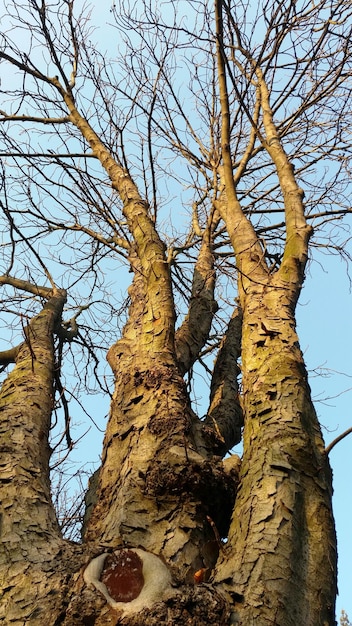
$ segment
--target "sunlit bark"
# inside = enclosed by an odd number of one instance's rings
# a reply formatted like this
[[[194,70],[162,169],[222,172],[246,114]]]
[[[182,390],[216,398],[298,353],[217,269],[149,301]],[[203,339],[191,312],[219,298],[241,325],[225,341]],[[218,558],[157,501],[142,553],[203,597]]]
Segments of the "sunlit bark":
[[[231,158],[228,149],[230,142],[230,117],[225,70],[221,2],[217,2],[219,83],[222,117],[222,139],[227,206],[222,204],[221,209],[239,265],[239,290],[243,316],[242,347],[242,405],[244,416],[244,453],[241,467],[240,482],[225,554],[217,565],[217,579],[228,588],[235,603],[232,619],[234,623],[243,625],[258,621],[263,624],[275,622],[289,626],[299,623],[330,624],[334,622],[336,585],[336,543],[331,502],[331,473],[315,411],[311,401],[306,372],[295,329],[294,310],[303,282],[310,232],[304,216],[303,192],[297,185],[292,166],[281,144],[270,106],[268,89],[260,68],[255,68],[263,113],[264,136],[259,136],[264,148],[270,155],[275,166],[284,201],[286,228],[286,241],[282,263],[276,274],[271,275],[266,267],[257,237],[242,212],[236,195]]]
[[[141,42],[125,61],[123,81],[102,56],[93,58],[79,18],[75,22],[72,2],[62,2],[56,7],[30,0],[27,14],[14,2],[12,19],[34,38],[26,53],[13,40],[12,24],[4,31],[0,59],[22,76],[22,91],[15,87],[0,113],[1,134],[8,158],[19,159],[22,188],[29,210],[12,208],[5,163],[2,170],[1,207],[5,217],[5,266],[0,285],[42,302],[42,311],[23,323],[23,342],[0,353],[1,366],[14,365],[1,388],[0,535],[0,623],[15,626],[76,626],[227,625],[335,626],[336,542],[331,505],[331,471],[311,395],[295,325],[295,308],[302,288],[312,233],[300,181],[308,169],[337,151],[336,181],[346,163],[338,152],[344,145],[341,111],[329,118],[331,146],[327,148],[313,122],[317,103],[326,99],[325,116],[333,107],[329,98],[341,87],[346,112],[350,102],[349,87],[344,87],[349,65],[350,14],[342,16],[343,2],[332,3],[329,17],[324,3],[308,3],[300,8],[292,1],[262,6],[266,31],[259,46],[254,22],[247,35],[245,7],[214,0],[214,15],[206,3],[197,4],[194,33],[181,19],[165,29],[157,8],[144,3],[143,22],[127,2],[125,15],[114,4],[111,11],[126,38],[139,34]],[[107,358],[115,379],[99,468],[90,482],[81,545],[62,539],[49,492],[49,441],[55,376],[59,377],[64,343],[77,337],[77,313],[62,326],[66,292],[56,288],[46,268],[44,237],[58,232],[75,236],[68,245],[74,267],[70,284],[83,286],[92,272],[91,299],[103,284],[101,262],[108,253],[113,266],[118,254],[130,268],[129,308],[121,334],[115,332]],[[172,223],[168,236],[163,235],[157,208],[157,184],[171,171],[172,175],[160,194],[175,180],[194,192],[194,207],[187,234]],[[200,419],[191,401],[192,374],[200,362],[209,376],[209,409]],[[196,123],[175,86],[180,50],[192,50],[181,71],[192,66],[187,93],[195,98]],[[63,154],[41,151],[42,134],[32,153],[28,137],[23,142],[17,128],[26,128],[30,137],[37,126],[57,139]],[[113,578],[110,566],[129,562],[127,588],[114,599],[104,582]],[[27,252],[52,286],[40,288],[27,265]],[[186,259],[186,278],[179,286],[172,273],[179,256]],[[225,456],[243,435],[243,457]],[[338,196],[328,184],[320,197],[332,205]],[[10,276],[22,251],[26,250],[18,273],[28,280]],[[177,169],[181,156],[190,178]],[[63,235],[59,251],[64,259],[67,245]],[[270,211],[281,213],[276,225]],[[342,203],[338,218],[347,212]],[[164,164],[175,159],[174,169]],[[128,596],[137,587],[137,598]]]
[[[14,368],[3,384],[0,395],[1,431],[1,469],[0,492],[1,537],[0,550],[0,575],[2,594],[0,606],[0,621],[5,624],[43,623],[44,615],[50,614],[50,623],[55,623],[62,611],[68,574],[76,567],[72,561],[72,552],[61,538],[51,498],[49,478],[49,464],[50,452],[48,439],[53,403],[54,361],[53,338],[54,329],[60,322],[62,309],[66,299],[66,292],[58,291],[50,294],[50,290],[37,288],[37,293],[46,293],[48,299],[42,311],[24,327],[24,341],[17,351]],[[25,281],[14,281],[8,277],[3,277],[4,282],[13,282],[26,289]],[[48,594],[48,588],[52,589],[52,595]]]
[[[331,475],[317,418],[311,402],[305,366],[299,349],[292,309],[287,304],[282,282],[282,292],[269,286],[262,291],[250,295],[248,305],[244,310],[244,328],[242,342],[243,410],[245,415],[244,452],[241,469],[241,482],[233,514],[226,551],[218,567],[216,579],[228,589],[235,602],[234,623],[247,624],[256,621],[265,624],[272,624],[273,614],[278,623],[292,626],[298,623],[333,624],[336,586],[336,542],[331,507]]]

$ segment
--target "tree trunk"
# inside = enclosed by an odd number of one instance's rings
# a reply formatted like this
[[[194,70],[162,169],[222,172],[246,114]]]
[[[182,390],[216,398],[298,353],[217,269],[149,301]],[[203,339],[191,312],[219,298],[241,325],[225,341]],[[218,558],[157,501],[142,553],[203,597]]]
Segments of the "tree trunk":
[[[217,567],[216,580],[235,602],[231,623],[244,625],[259,624],[330,626],[335,623],[336,566],[336,541],[331,506],[331,473],[315,411],[311,401],[306,372],[296,333],[293,312],[295,303],[287,295],[286,284],[276,282],[273,287],[255,288],[245,296],[242,347],[243,405],[245,417],[244,440],[244,454],[241,467],[240,482],[226,549]]]
[[[50,498],[48,437],[52,407],[54,368],[53,338],[65,299],[64,293],[45,294],[49,302],[26,329],[26,339],[16,354],[16,365],[3,386],[0,397],[1,420],[1,590],[0,622],[5,626],[101,626],[121,624],[125,626],[223,626],[227,625],[328,626],[334,625],[336,547],[331,505],[331,474],[314,408],[295,329],[294,312],[303,279],[311,230],[305,221],[302,190],[298,187],[291,164],[281,144],[270,107],[268,89],[258,63],[247,57],[257,83],[257,118],[262,108],[262,122],[252,126],[275,167],[285,207],[286,239],[281,269],[272,276],[266,262],[262,244],[238,200],[233,165],[231,108],[226,85],[228,63],[223,44],[222,2],[215,0],[215,10],[219,96],[221,108],[221,158],[213,177],[221,187],[212,208],[224,221],[236,259],[240,307],[232,318],[215,364],[209,413],[203,422],[194,414],[183,378],[197,358],[208,337],[217,304],[214,299],[213,217],[208,218],[195,268],[188,316],[175,334],[175,310],[169,264],[165,256],[165,246],[131,176],[109,150],[77,108],[70,84],[31,70],[29,74],[56,89],[69,111],[67,118],[81,134],[104,169],[120,199],[129,234],[128,251],[133,277],[129,318],[120,340],[109,350],[108,359],[115,377],[115,387],[104,442],[101,467],[92,484],[82,546],[62,540]],[[244,452],[237,498],[238,459],[222,462],[221,457],[239,438],[244,422]],[[237,364],[242,326],[242,394],[237,387]],[[251,149],[242,158],[239,170],[245,169]],[[46,36],[45,5],[40,11]]]
[[[130,291],[131,303],[128,321],[121,340],[110,349],[108,358],[115,375],[115,390],[103,448],[104,450],[95,499],[96,504],[86,525],[84,538],[92,555],[113,550],[120,547],[133,548],[140,547],[165,559],[175,587],[167,588],[166,602],[142,614],[125,616],[126,624],[145,624],[174,623],[199,625],[208,623],[208,617],[214,612],[215,623],[221,623],[227,610],[225,600],[215,591],[194,588],[196,572],[213,570],[221,546],[217,532],[226,537],[235,494],[236,478],[225,471],[220,457],[214,457],[212,451],[215,439],[212,428],[204,428],[192,410],[185,384],[177,365],[175,353],[160,349],[159,339],[156,351],[153,336],[141,332],[143,316],[148,309],[142,274],[137,271]],[[211,603],[202,597],[202,593],[212,598]]]
[[[192,625],[262,624],[328,626],[334,624],[335,537],[331,512],[331,477],[296,335],[293,313],[294,305],[276,280],[272,287],[254,289],[243,298],[242,373],[243,377],[244,449],[240,486],[225,549],[221,544],[218,535],[226,536],[236,488],[236,473],[229,476],[219,458],[212,455],[213,433],[202,426],[192,411],[184,383],[170,355],[158,358],[151,346],[138,349],[138,317],[146,308],[140,291],[142,280],[137,273],[130,293],[132,301],[129,320],[121,340],[110,351],[109,360],[115,372],[116,386],[105,441],[94,510],[87,521],[83,546],[71,544],[61,539],[51,504],[47,474],[49,451],[39,456],[37,446],[44,452],[52,400],[53,368],[52,334],[55,318],[54,299],[29,326],[15,366],[2,389],[3,457],[6,468],[2,470],[1,582],[3,591],[0,619],[4,625],[56,626],[169,624]],[[145,555],[161,555],[164,561],[153,561],[149,569],[143,565],[144,580],[154,580],[150,598],[141,603],[107,600],[86,566],[102,558],[103,576],[107,555],[128,554],[142,547],[142,563],[147,562]],[[203,574],[211,577],[209,583],[197,585]],[[19,424],[26,438],[15,438]],[[33,454],[42,459],[37,468]],[[11,453],[11,463],[6,461],[6,453]]]
[[[65,294],[51,296],[43,310],[27,327],[25,341],[16,352],[16,364],[3,386],[0,399],[2,412],[1,551],[0,573],[2,593],[0,623],[17,625],[75,626],[113,624],[207,624],[209,619],[218,624],[226,623],[228,609],[226,601],[217,591],[201,586],[195,588],[195,576],[198,571],[211,573],[221,547],[219,534],[227,535],[235,494],[237,474],[226,472],[220,458],[213,455],[217,440],[213,429],[203,425],[192,411],[185,384],[178,368],[175,351],[170,350],[173,327],[167,324],[171,317],[153,308],[153,291],[147,293],[139,261],[134,257],[132,264],[136,274],[130,290],[131,303],[129,319],[121,339],[109,352],[109,360],[115,375],[115,391],[105,438],[101,468],[97,479],[93,510],[86,520],[83,546],[62,540],[50,498],[48,438],[53,401],[54,362],[53,333],[57,332]],[[119,554],[143,563],[144,586],[149,590],[137,598],[138,608],[130,601],[118,600],[118,605],[111,606],[101,591],[100,575],[87,574],[89,563],[102,562]],[[155,287],[157,295],[164,291]]]
[[[77,568],[77,561],[72,558],[72,551],[68,543],[61,539],[55,514],[51,501],[49,474],[50,450],[48,440],[53,404],[54,359],[53,332],[60,319],[66,296],[65,292],[58,291],[51,296],[41,313],[33,319],[24,330],[25,340],[16,353],[16,365],[3,384],[0,396],[1,429],[0,434],[1,457],[0,498],[0,586],[2,593],[0,604],[0,622],[5,625],[24,625],[55,624],[63,610],[69,574]]]

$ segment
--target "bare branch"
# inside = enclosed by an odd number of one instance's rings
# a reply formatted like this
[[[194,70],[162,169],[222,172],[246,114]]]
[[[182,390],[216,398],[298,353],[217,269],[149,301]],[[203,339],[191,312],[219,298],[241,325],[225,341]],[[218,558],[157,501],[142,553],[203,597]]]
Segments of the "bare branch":
[[[328,455],[335,446],[336,445],[342,440],[350,434],[352,433],[352,427],[342,433],[331,442],[325,449],[325,454]]]
[[[218,308],[217,302],[214,299],[215,280],[214,261],[212,250],[212,241],[211,228],[207,228],[203,236],[201,247],[197,260],[195,264],[192,285],[192,289],[189,302],[189,310],[186,318],[176,333],[175,338],[176,353],[179,366],[182,375],[189,371],[202,349],[208,339],[213,317]]]
[[[54,124],[67,124],[70,120],[68,116],[61,118],[54,118],[48,117],[50,118],[39,117],[20,115],[10,115],[3,111],[0,111],[0,122],[14,121],[23,122],[32,122],[46,125],[47,124],[51,125]]]
[[[7,275],[2,275],[4,276],[0,276],[0,285],[4,285],[6,284],[18,289],[37,295],[46,299],[50,298],[53,293],[53,289],[47,287],[35,285],[28,281]]]
[[[238,364],[241,352],[242,316],[241,308],[236,307],[221,342],[215,364],[212,378],[210,394],[210,403],[205,422],[214,431],[218,445],[218,453],[223,455],[241,440],[241,433],[243,425],[243,416],[240,398],[240,391],[238,381],[240,370]]]
[[[16,346],[7,350],[1,351],[0,352],[0,363],[3,367],[4,368],[11,363],[15,363],[20,347],[21,346]]]

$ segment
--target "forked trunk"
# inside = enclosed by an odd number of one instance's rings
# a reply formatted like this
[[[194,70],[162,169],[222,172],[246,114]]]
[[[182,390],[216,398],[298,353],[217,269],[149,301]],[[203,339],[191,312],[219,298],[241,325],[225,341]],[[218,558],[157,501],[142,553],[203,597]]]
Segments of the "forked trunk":
[[[150,331],[146,332],[149,312],[154,305],[145,289],[145,278],[137,270],[130,291],[131,303],[128,320],[121,339],[109,350],[108,359],[115,376],[115,389],[104,441],[102,463],[94,489],[92,510],[85,523],[84,540],[91,564],[85,575],[86,587],[79,578],[65,626],[81,624],[69,617],[87,614],[87,606],[91,607],[93,625],[100,626],[108,619],[110,624],[135,624],[156,625],[162,623],[199,626],[210,623],[225,624],[228,614],[226,602],[219,592],[195,585],[199,575],[213,571],[221,545],[218,535],[226,536],[234,501],[237,475],[227,473],[220,458],[213,455],[213,449],[218,443],[213,429],[202,424],[192,410],[186,386],[177,363],[172,341],[173,328],[165,323],[166,315],[158,333],[159,314],[154,307],[155,315],[150,321]],[[101,583],[106,567],[103,554],[123,555],[124,560],[151,554],[161,556],[164,565],[143,566],[144,586],[148,587],[150,575],[152,594],[156,590],[156,597],[143,599],[143,591],[132,602],[124,604],[120,596],[102,596]],[[131,554],[134,549],[145,551]]]

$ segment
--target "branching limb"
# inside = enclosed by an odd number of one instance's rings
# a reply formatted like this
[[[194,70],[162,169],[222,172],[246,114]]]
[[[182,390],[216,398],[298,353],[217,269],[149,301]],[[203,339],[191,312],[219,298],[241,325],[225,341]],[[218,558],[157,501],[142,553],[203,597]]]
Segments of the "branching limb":
[[[2,371],[11,363],[15,363],[20,347],[20,345],[18,345],[6,350],[0,352],[0,359],[1,371]]]
[[[33,284],[29,281],[19,279],[8,275],[0,276],[0,285],[4,285],[6,284],[26,292],[48,299],[52,295],[53,291],[51,288],[46,287]]]
[[[251,128],[248,144],[240,161],[235,172],[234,179],[235,186],[240,180],[245,171],[247,165],[252,155],[258,133],[257,131],[259,116],[261,108],[261,97],[260,90],[257,88],[256,93],[257,99],[255,105],[253,116],[253,124]]]
[[[276,127],[274,122],[269,100],[269,91],[261,70],[257,67],[256,72],[261,92],[263,115],[263,122],[266,135],[265,148],[273,160],[284,199],[286,228],[286,242],[283,260],[281,268],[281,275],[292,282],[296,282],[301,286],[308,250],[308,241],[313,232],[311,226],[307,225],[304,213],[304,192],[297,184],[294,173],[294,169],[283,147]],[[297,259],[298,263],[292,263],[293,258]]]
[[[212,251],[212,240],[211,229],[207,228],[203,235],[201,247],[197,261],[195,265],[193,277],[189,309],[187,316],[175,336],[176,353],[179,366],[182,375],[189,371],[195,361],[208,338],[214,314],[218,307],[214,297],[215,280],[214,259]]]
[[[260,244],[252,224],[245,216],[238,200],[234,177],[231,150],[231,133],[230,110],[226,76],[226,68],[223,35],[222,0],[217,0],[215,4],[216,20],[216,38],[219,93],[221,112],[221,138],[223,169],[223,181],[225,189],[225,194],[219,203],[218,209],[225,222],[235,253],[238,267],[241,273],[241,284],[245,291],[250,282],[252,276],[258,278],[267,276],[268,271]],[[243,277],[248,277],[249,281]]]
[[[70,121],[68,116],[63,117],[61,118],[41,117],[22,115],[11,115],[0,109],[0,122],[16,121],[17,122],[31,122],[50,125],[65,124]],[[8,153],[5,154],[8,155]]]
[[[48,84],[53,84],[52,79],[44,74],[43,74],[36,69],[32,68],[27,62],[27,64],[17,59],[13,56],[9,55],[3,51],[0,51],[0,59],[7,61],[12,65],[26,74],[29,74],[35,78]]]
[[[350,434],[352,433],[352,427],[342,433],[331,442],[325,449],[325,454],[328,455],[335,446],[336,445],[342,440]]]
[[[128,241],[122,237],[120,237],[117,235],[107,238],[100,233],[92,229],[77,223],[75,224],[68,224],[58,225],[50,224],[51,230],[60,230],[82,232],[88,235],[91,239],[96,241],[116,252],[117,247],[122,248],[128,251],[130,250],[130,245]]]
[[[205,422],[216,433],[219,446],[218,452],[223,455],[241,440],[241,432],[243,424],[243,416],[240,401],[238,378],[240,373],[238,362],[241,352],[242,316],[241,308],[237,307],[232,316],[221,343],[215,364],[212,378],[210,394],[210,404]]]
[[[25,533],[30,533],[33,538],[33,550],[38,551],[38,542],[46,545],[51,538],[59,536],[55,514],[51,503],[48,470],[50,451],[48,440],[53,400],[54,360],[53,339],[54,330],[61,316],[66,297],[65,290],[58,290],[48,298],[48,290],[44,290],[47,301],[41,311],[32,319],[24,330],[26,338],[17,351],[15,366],[5,380],[0,391],[0,405],[3,428],[1,435],[4,454],[2,461],[3,478],[8,479],[0,485],[2,503],[9,501],[7,515],[12,515],[17,521],[16,541],[23,541]],[[42,288],[32,289],[23,281],[11,281],[7,283],[37,294]]]

